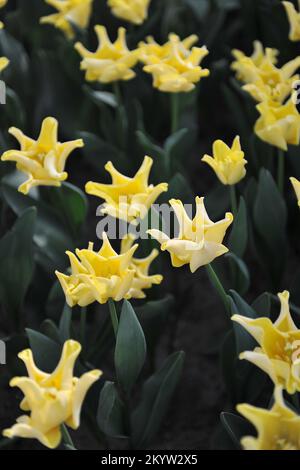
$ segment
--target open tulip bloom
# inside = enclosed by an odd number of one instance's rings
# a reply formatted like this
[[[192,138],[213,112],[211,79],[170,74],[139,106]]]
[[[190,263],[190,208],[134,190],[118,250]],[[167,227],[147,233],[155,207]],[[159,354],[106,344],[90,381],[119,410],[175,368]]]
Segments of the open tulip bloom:
[[[81,351],[81,346],[77,341],[69,340],[64,343],[61,359],[55,370],[50,374],[44,372],[36,367],[31,349],[23,350],[18,356],[24,363],[28,373],[28,377],[14,377],[10,383],[11,387],[17,387],[23,392],[24,396],[20,406],[23,411],[29,412],[29,415],[24,415],[17,419],[17,423],[11,428],[3,431],[3,435],[10,438],[14,437],[31,438],[37,439],[48,448],[54,448],[58,446],[61,440],[61,425],[65,424],[73,429],[78,429],[80,422],[80,411],[87,392],[94,382],[98,380],[101,375],[101,370],[93,370],[85,373],[80,378],[74,377],[73,372],[75,362]]]
[[[180,267],[184,265],[189,264],[191,272],[193,273],[202,266],[209,264],[216,258],[228,252],[228,248],[222,244],[227,230],[233,220],[233,215],[230,213],[226,213],[225,218],[215,223],[210,220],[206,211],[204,204],[204,198],[196,197],[196,214],[193,220],[190,219],[181,201],[173,199],[169,201],[176,215],[180,227],[178,236],[174,238],[170,238],[167,234],[155,229],[148,230],[148,233],[160,243],[162,251],[169,251],[173,267]]]
[[[141,25],[146,19],[148,15],[148,11],[151,0],[108,0],[108,6],[112,9],[112,13],[117,17],[124,20],[137,25]]]

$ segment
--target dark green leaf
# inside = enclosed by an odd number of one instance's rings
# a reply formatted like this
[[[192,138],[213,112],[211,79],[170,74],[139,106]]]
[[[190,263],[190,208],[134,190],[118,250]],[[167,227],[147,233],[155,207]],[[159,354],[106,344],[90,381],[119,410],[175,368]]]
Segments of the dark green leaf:
[[[97,422],[99,427],[104,434],[108,436],[117,438],[124,437],[124,405],[119,397],[118,392],[114,383],[112,382],[106,381],[101,391],[99,401],[97,415]]]

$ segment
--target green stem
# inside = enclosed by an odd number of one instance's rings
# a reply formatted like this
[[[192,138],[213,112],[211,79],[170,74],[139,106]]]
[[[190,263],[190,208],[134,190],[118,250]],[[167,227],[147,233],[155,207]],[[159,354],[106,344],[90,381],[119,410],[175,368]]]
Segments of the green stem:
[[[81,313],[80,320],[80,341],[84,351],[85,348],[86,332],[86,321],[87,309],[86,307],[82,307],[81,310],[80,315]]]
[[[121,92],[120,85],[119,81],[115,81],[114,83],[113,81],[113,91],[115,95],[118,105],[118,107],[121,107],[122,105],[122,96]]]
[[[69,446],[70,446],[75,449],[76,449],[73,442],[71,437],[69,433],[65,424],[62,424],[61,427],[61,431],[64,443]]]
[[[230,307],[226,292],[220,280],[215,271],[211,265],[212,264],[208,264],[206,267],[209,278],[212,284],[218,293],[223,303],[227,313],[229,314],[230,310],[229,306]]]
[[[278,167],[277,178],[278,188],[281,194],[283,194],[284,190],[284,184],[285,164],[285,157],[284,150],[283,152],[280,148],[278,151]]]
[[[176,132],[178,130],[179,116],[179,94],[177,93],[172,93],[171,96],[171,132],[172,134]]]
[[[118,318],[114,301],[111,299],[109,299],[108,302],[111,319],[115,337],[117,337],[118,325]]]
[[[233,214],[236,215],[237,211],[237,198],[236,189],[235,185],[231,185],[229,186],[230,190],[230,194],[231,208]]]

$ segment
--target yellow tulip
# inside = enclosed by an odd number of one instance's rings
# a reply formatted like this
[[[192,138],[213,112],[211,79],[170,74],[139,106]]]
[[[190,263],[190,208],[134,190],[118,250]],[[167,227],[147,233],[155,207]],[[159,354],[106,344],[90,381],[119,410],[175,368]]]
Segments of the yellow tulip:
[[[8,66],[10,61],[5,57],[0,57],[0,72],[1,72]]]
[[[241,444],[244,450],[289,450],[300,450],[300,417],[285,404],[283,397],[282,388],[279,386],[274,389],[274,404],[270,410],[261,408],[246,404],[241,404],[237,406],[238,412],[253,424],[257,432],[257,437],[251,436],[246,436],[241,439]]]
[[[266,53],[260,59],[255,61],[250,57],[246,57],[239,51],[234,52],[238,60],[232,64],[232,68],[237,71],[238,78],[247,84],[242,87],[246,91],[258,102],[268,101],[281,104],[291,95],[294,82],[299,80],[299,75],[294,75],[295,71],[300,67],[300,56],[289,62],[280,68],[276,67],[275,62],[277,51],[272,49],[266,49]],[[255,54],[259,57],[262,54],[257,51]],[[258,42],[259,48],[263,46]]]
[[[110,173],[112,180],[112,184],[104,184],[92,182],[87,183],[85,189],[88,194],[96,196],[106,201],[102,209],[102,213],[111,215],[113,217],[127,221],[134,224],[138,223],[137,219],[145,217],[151,206],[162,193],[168,190],[168,183],[161,183],[155,186],[149,185],[148,181],[150,172],[153,162],[152,158],[146,156],[140,168],[133,178],[123,175],[116,170],[111,161],[105,165],[105,169]]]
[[[98,81],[102,83],[108,83],[120,80],[128,81],[135,77],[135,73],[132,69],[136,64],[138,60],[138,50],[130,51],[127,46],[126,41],[126,32],[125,28],[119,28],[117,40],[113,43],[109,39],[106,28],[104,26],[96,25],[95,30],[99,44],[97,49],[95,52],[91,52],[84,47],[81,43],[76,43],[75,47],[83,59],[81,62],[81,69],[86,72],[86,81]]]
[[[253,77],[257,76],[257,71],[263,68],[267,64],[277,64],[277,57],[279,53],[278,49],[267,48],[265,49],[260,41],[254,41],[253,45],[254,47],[254,52],[250,57],[246,56],[243,52],[237,49],[233,49],[232,53],[236,60],[232,63],[231,67],[236,73],[238,80],[247,83],[253,81]]]
[[[294,323],[289,310],[289,293],[286,291],[278,294],[281,304],[281,308],[280,315],[274,324],[270,319],[266,317],[252,319],[238,315],[233,315],[232,320],[243,326],[246,330],[257,342],[259,346],[252,351],[248,351],[244,352],[240,355],[240,359],[246,359],[260,368],[267,373],[275,385],[282,385],[290,395],[300,390],[300,362],[298,359],[298,352],[300,344],[300,331]]]
[[[153,75],[153,86],[161,91],[173,93],[184,92],[188,92],[194,89],[196,84],[203,77],[207,77],[210,73],[208,69],[203,69],[200,64],[204,57],[209,53],[205,46],[201,47],[192,47],[198,40],[197,36],[193,35],[182,41],[176,34],[170,34],[168,42],[163,45],[159,45],[152,37],[148,37],[146,43],[139,43],[140,60],[145,64],[144,71]]]
[[[171,256],[171,262],[174,267],[180,267],[184,265],[189,264],[192,274],[199,268],[210,263],[216,258],[228,252],[228,248],[222,244],[228,227],[230,226],[233,220],[233,214],[227,213],[224,220],[214,223],[209,218],[204,205],[204,198],[196,197],[196,214],[193,220],[190,219],[181,201],[173,199],[169,201],[177,217],[180,228],[178,236],[172,239],[164,233],[155,229],[148,230],[148,233],[160,243],[162,251],[168,251]]]
[[[148,15],[148,11],[150,0],[108,0],[108,5],[112,10],[113,14],[117,17],[137,25],[141,25],[146,19]]]
[[[2,8],[7,4],[7,0],[0,0],[0,8]]]
[[[10,383],[10,387],[19,387],[24,396],[19,408],[31,414],[19,417],[15,425],[3,431],[3,435],[8,438],[17,437],[38,439],[44,445],[49,448],[54,448],[58,446],[61,440],[61,433],[60,426],[64,423],[73,429],[77,429],[80,424],[80,416],[81,408],[87,392],[93,383],[98,380],[102,373],[100,370],[93,370],[84,374],[79,378],[72,376],[75,362],[81,351],[81,346],[77,341],[67,340],[64,344],[61,358],[55,370],[50,375],[38,369],[34,362],[32,351],[28,349],[21,352],[18,356],[25,364],[29,377],[14,377]]]
[[[149,275],[150,266],[152,262],[156,259],[159,253],[157,249],[153,249],[149,256],[145,258],[132,258],[132,261],[130,265],[130,269],[134,270],[134,276],[132,286],[129,292],[130,297],[133,298],[141,299],[146,297],[143,289],[150,289],[153,284],[157,285],[161,283],[163,279],[163,275]],[[136,238],[131,234],[127,234],[122,240],[121,245],[121,254],[127,252],[132,246]]]
[[[57,271],[55,271],[65,295],[68,305],[72,307],[78,304],[83,307],[88,305],[96,301],[102,304],[106,303],[110,298],[116,301],[130,298],[129,292],[132,287],[135,271],[131,266],[133,255],[139,245],[136,244],[119,255],[112,247],[105,232],[103,234],[103,243],[101,248],[97,253],[93,249],[93,243],[90,243],[88,249],[76,250],[76,255],[68,251],[66,253],[69,258],[71,266],[71,275],[66,275]]]
[[[58,12],[41,18],[40,21],[43,24],[51,24],[63,31],[66,36],[70,39],[74,38],[75,35],[72,23],[82,29],[87,28],[91,16],[93,0],[45,0],[45,2],[57,10]]]
[[[285,151],[286,151],[289,145],[299,145],[300,135],[300,116],[298,110],[291,100],[281,106],[272,105],[266,102],[260,103],[257,108],[261,115],[255,125],[255,132],[260,139]]]
[[[286,10],[290,26],[289,40],[293,41],[299,41],[300,39],[300,14],[296,9],[293,3],[292,3],[288,1],[283,1],[285,2],[282,2]],[[299,5],[299,11],[300,9],[300,1],[298,1]]]
[[[244,153],[241,148],[239,135],[234,140],[232,147],[228,147],[223,141],[219,140],[215,141],[213,147],[213,157],[206,155],[201,159],[210,166],[215,172],[220,181],[225,185],[233,185],[239,182],[246,174],[245,166],[247,162],[244,158]]]
[[[291,177],[290,180],[292,184],[298,200],[298,205],[300,208],[300,181],[293,177]]]
[[[67,159],[71,152],[77,148],[83,147],[84,143],[81,139],[62,143],[58,142],[57,138],[58,130],[58,122],[55,118],[49,117],[43,121],[39,137],[36,141],[24,135],[22,131],[14,127],[9,129],[9,133],[19,141],[21,148],[20,150],[11,150],[4,152],[0,159],[3,161],[11,161],[16,162],[17,169],[27,174],[30,177],[17,190],[27,195],[32,187],[41,185],[46,186],[60,186],[62,181],[67,179],[68,173],[64,171]]]

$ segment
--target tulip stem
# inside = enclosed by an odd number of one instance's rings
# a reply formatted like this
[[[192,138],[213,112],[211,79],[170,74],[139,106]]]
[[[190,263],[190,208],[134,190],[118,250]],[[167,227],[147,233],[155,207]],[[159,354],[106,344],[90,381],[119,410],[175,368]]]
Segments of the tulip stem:
[[[114,81],[116,82],[113,82],[113,89],[116,99],[119,108],[120,107],[122,106],[122,97],[120,87],[120,85],[118,81]]]
[[[230,194],[231,208],[233,215],[236,215],[237,211],[237,200],[236,189],[235,185],[230,185]]]
[[[65,445],[72,447],[74,449],[76,449],[73,442],[71,437],[69,433],[65,424],[62,424],[61,427],[61,431],[64,443],[65,443]]]
[[[118,327],[118,318],[114,301],[111,299],[109,299],[108,302],[111,319],[115,337],[117,337]]]
[[[227,294],[218,276],[215,271],[211,265],[212,264],[208,264],[206,267],[208,275],[209,278],[212,284],[218,293],[223,303],[227,313],[231,312],[229,307],[230,307],[228,299]]]
[[[86,307],[82,307],[81,310],[80,315],[80,339],[83,349],[85,348],[86,332],[86,319],[87,309]]]
[[[281,194],[283,194],[284,190],[284,183],[285,163],[285,157],[284,150],[283,152],[280,148],[278,151],[278,171],[277,176],[278,188]]]
[[[171,133],[173,134],[178,130],[179,114],[179,97],[178,93],[172,93],[171,96]]]

